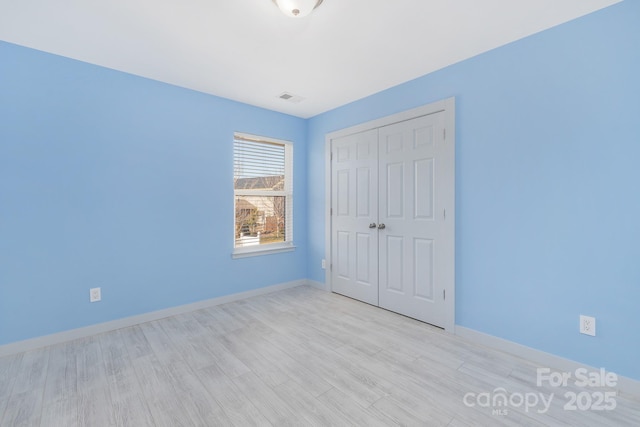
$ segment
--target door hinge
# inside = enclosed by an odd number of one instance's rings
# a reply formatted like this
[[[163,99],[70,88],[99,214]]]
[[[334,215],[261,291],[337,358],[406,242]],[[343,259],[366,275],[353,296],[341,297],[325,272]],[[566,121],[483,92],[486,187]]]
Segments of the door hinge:
[[[443,289],[443,300],[446,300],[446,290]]]
[[[446,140],[446,128],[444,128],[443,131],[443,139]]]
[[[443,209],[443,219],[446,220],[446,209]]]

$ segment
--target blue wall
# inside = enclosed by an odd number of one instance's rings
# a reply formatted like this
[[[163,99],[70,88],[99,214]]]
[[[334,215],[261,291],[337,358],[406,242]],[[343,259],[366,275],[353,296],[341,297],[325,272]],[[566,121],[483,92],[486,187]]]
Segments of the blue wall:
[[[306,277],[306,124],[303,120],[68,59],[0,42],[0,345],[34,337]],[[234,130],[295,141],[295,252],[232,260],[233,224],[232,141]],[[102,287],[102,302],[89,304],[89,287]]]
[[[324,282],[324,271],[319,268],[324,254],[324,137],[326,133],[453,96],[457,102],[456,219],[456,324],[581,362],[639,379],[640,318],[637,314],[640,297],[640,55],[640,1],[625,2],[489,52],[311,119],[309,123],[309,277]],[[580,313],[597,317],[597,338],[578,334],[578,320]]]

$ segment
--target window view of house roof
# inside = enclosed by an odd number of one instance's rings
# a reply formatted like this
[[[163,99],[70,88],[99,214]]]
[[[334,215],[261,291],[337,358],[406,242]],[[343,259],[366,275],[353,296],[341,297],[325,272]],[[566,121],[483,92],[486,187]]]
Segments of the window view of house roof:
[[[275,176],[267,176],[247,178],[238,178],[235,180],[234,187],[236,189],[269,190],[280,191],[284,190],[285,175],[277,175]]]

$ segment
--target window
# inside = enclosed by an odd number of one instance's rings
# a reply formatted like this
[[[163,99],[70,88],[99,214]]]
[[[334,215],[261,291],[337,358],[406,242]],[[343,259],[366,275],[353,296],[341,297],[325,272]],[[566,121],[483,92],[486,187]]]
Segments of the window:
[[[245,134],[235,133],[234,138],[234,200],[235,218],[234,241],[234,257],[239,257],[293,250],[293,145],[289,142],[277,140]]]

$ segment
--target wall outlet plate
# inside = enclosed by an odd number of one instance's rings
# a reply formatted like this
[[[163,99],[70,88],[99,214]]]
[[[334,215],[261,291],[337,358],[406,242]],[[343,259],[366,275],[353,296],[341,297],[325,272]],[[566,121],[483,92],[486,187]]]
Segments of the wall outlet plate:
[[[596,319],[593,317],[582,315],[580,315],[580,333],[592,336],[596,336]]]
[[[99,287],[95,288],[91,288],[90,291],[90,302],[96,302],[101,301],[101,288]]]

